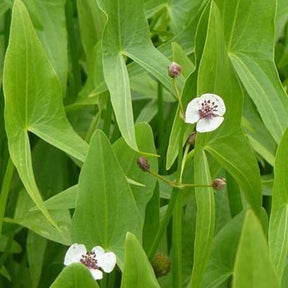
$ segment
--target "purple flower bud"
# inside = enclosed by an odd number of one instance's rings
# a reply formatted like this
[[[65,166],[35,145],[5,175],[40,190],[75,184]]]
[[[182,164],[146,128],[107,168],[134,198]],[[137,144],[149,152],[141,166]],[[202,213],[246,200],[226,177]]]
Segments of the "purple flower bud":
[[[187,141],[188,144],[193,145],[195,144],[195,141],[197,133],[195,131],[191,133],[188,138]]]
[[[145,172],[147,172],[150,168],[150,166],[146,158],[144,157],[140,157],[137,159],[137,163],[140,169],[141,169]]]
[[[181,69],[182,70],[180,65],[175,62],[172,62],[168,68],[168,75],[172,78],[178,77],[181,73]]]
[[[222,178],[216,178],[218,179],[214,179],[212,182],[212,187],[216,190],[221,190],[225,187],[226,183],[226,179],[224,178],[220,179]]]

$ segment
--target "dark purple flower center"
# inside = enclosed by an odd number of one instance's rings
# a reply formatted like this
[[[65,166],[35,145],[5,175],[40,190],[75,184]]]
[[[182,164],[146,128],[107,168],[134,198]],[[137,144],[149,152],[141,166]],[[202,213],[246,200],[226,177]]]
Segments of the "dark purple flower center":
[[[96,253],[94,252],[86,252],[86,254],[82,255],[80,261],[82,263],[88,267],[89,268],[94,269],[98,269],[99,267],[97,266]]]
[[[210,100],[204,100],[201,104],[201,109],[199,109],[200,117],[201,118],[203,118],[212,119],[214,115],[215,117],[215,112],[219,111],[218,110],[218,105],[215,105],[215,102],[211,102]]]

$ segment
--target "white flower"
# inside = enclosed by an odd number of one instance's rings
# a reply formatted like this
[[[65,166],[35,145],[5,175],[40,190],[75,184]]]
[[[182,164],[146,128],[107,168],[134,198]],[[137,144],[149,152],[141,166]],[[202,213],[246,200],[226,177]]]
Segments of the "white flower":
[[[223,115],[225,114],[226,110],[224,102],[221,97],[215,94],[206,93],[202,95],[198,98],[195,98],[188,104],[185,115],[185,122],[188,123],[193,124],[197,122],[196,129],[199,132],[209,132],[214,130],[218,128],[222,123],[224,119]]]
[[[73,263],[81,263],[85,265],[90,271],[95,280],[102,279],[104,274],[98,269],[101,268],[105,273],[110,273],[116,265],[116,255],[112,252],[105,252],[103,248],[99,246],[94,247],[91,252],[87,251],[85,245],[76,243],[71,245],[67,251],[65,257],[64,261],[64,265],[69,265]]]

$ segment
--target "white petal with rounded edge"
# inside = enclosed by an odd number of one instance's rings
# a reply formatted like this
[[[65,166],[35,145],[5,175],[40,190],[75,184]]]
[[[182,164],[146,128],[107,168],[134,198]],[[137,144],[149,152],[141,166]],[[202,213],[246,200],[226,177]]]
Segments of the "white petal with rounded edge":
[[[188,123],[192,124],[196,122],[200,119],[200,116],[199,109],[201,109],[200,98],[194,98],[192,101],[191,100],[187,106],[185,114],[185,122]]]
[[[199,120],[196,126],[196,130],[201,133],[214,131],[216,129],[221,125],[224,119],[225,118],[220,116],[218,117],[213,117],[212,119],[208,119],[204,118]]]
[[[206,93],[200,96],[201,103],[202,101],[203,103],[205,99],[206,101],[210,100],[210,102],[214,102],[218,107],[217,108],[218,111],[214,114],[216,115],[223,116],[225,114],[226,110],[225,104],[222,98],[216,94]]]
[[[93,247],[91,251],[95,253],[96,254],[96,258],[98,258],[98,256],[100,256],[104,254],[105,252],[105,250],[100,246],[96,246],[94,247]]]
[[[103,278],[103,274],[102,271],[101,271],[97,269],[89,269],[89,271],[90,271],[92,275],[95,280],[98,280]]]
[[[108,252],[101,255],[100,256],[96,254],[97,264],[100,267],[107,273],[110,273],[114,268],[116,264],[116,255],[112,252]]]
[[[64,265],[69,265],[73,263],[77,263],[80,262],[81,256],[85,254],[86,254],[87,251],[85,245],[81,244],[79,244],[75,243],[70,246],[65,255],[64,261]]]

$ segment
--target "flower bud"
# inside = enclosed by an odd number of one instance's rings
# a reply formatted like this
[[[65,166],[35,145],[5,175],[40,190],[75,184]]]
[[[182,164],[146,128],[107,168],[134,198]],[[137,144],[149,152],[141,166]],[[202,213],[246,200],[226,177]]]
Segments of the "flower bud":
[[[141,169],[145,172],[146,172],[150,169],[150,165],[145,157],[141,157],[137,158],[137,163],[140,169]]]
[[[193,145],[195,144],[195,141],[197,133],[195,131],[191,133],[188,138],[187,141],[188,144]]]
[[[153,258],[151,263],[154,270],[154,272],[157,278],[168,274],[170,270],[170,259],[165,254],[161,253],[156,253],[154,257]]]
[[[168,75],[172,78],[178,77],[181,73],[181,69],[182,70],[180,65],[175,62],[172,62],[168,68]]]
[[[220,179],[222,178],[216,178],[218,179],[214,179],[212,182],[212,187],[216,190],[221,190],[225,187],[226,183],[226,179],[224,178]]]

